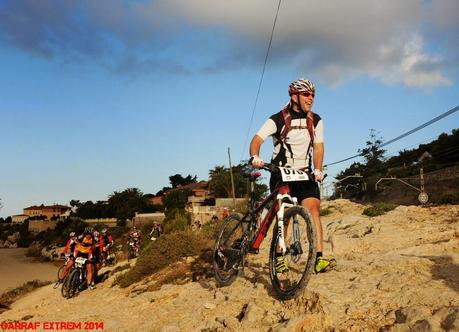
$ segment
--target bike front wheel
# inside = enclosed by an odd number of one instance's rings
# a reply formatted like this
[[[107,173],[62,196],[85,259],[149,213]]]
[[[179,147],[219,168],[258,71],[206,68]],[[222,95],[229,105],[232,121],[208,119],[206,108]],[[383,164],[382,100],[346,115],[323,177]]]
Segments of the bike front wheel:
[[[62,277],[64,270],[66,266],[66,264],[64,264],[60,266],[57,272],[57,274],[58,280],[62,280],[63,279]]]
[[[113,254],[110,254],[109,261],[109,266],[115,266],[117,263],[117,258],[115,253],[111,253]]]
[[[75,296],[78,292],[78,289],[80,284],[80,280],[81,278],[79,269],[74,269],[67,278],[67,280],[65,284],[66,288],[66,298],[70,298]]]
[[[288,208],[284,215],[284,239],[286,248],[286,252],[282,255],[280,253],[279,239],[277,227],[274,227],[269,259],[270,275],[273,288],[281,300],[286,300],[291,299],[298,295],[306,286],[313,271],[316,257],[316,230],[312,218],[306,209],[299,206]]]
[[[243,258],[242,241],[244,232],[246,227],[242,221],[242,216],[239,214],[233,214],[225,218],[223,226],[217,238],[213,256],[213,264],[216,281],[219,286],[226,286],[232,283],[237,276]]]

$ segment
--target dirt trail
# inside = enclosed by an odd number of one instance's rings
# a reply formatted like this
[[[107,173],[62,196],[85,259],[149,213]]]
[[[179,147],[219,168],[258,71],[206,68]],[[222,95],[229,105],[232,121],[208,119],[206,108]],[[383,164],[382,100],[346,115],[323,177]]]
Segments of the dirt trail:
[[[383,216],[371,218],[361,215],[363,207],[345,200],[327,202],[333,213],[323,218],[326,242],[325,254],[334,256],[338,262],[337,270],[312,276],[306,291],[294,301],[280,302],[275,299],[271,289],[267,264],[268,240],[258,255],[249,256],[249,267],[245,269],[245,275],[240,277],[230,287],[216,288],[214,279],[203,279],[197,282],[187,282],[182,285],[165,285],[156,291],[145,291],[153,282],[154,277],[125,289],[111,287],[113,276],[98,286],[96,290],[83,292],[77,298],[65,300],[50,286],[39,289],[14,303],[11,310],[0,315],[0,321],[24,319],[26,315],[30,321],[95,321],[104,322],[105,331],[347,331],[459,331],[459,206],[419,207],[399,207]],[[245,316],[240,322],[237,317],[246,304]]]

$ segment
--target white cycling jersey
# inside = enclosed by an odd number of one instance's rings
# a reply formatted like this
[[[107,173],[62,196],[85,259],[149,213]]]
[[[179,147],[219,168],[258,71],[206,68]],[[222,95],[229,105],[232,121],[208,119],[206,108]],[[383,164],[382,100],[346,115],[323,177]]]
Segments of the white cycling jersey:
[[[285,122],[281,112],[274,114],[267,120],[256,134],[264,141],[271,135],[273,138],[274,148],[271,162],[275,163],[276,165],[297,168],[311,168],[311,155],[312,147],[310,147],[311,139],[307,126],[307,117],[305,112],[297,112],[290,109],[291,119],[291,129],[287,134],[285,144],[281,141],[281,135]],[[314,113],[313,121],[314,129],[314,143],[324,143],[323,132],[323,122],[319,115]]]

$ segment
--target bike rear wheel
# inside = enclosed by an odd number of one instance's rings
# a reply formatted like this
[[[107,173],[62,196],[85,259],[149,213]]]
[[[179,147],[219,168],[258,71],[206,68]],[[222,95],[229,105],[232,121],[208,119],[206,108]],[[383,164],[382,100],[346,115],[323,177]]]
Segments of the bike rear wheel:
[[[246,227],[242,221],[242,216],[239,214],[233,214],[225,218],[223,226],[217,238],[213,256],[213,264],[216,281],[219,286],[226,286],[232,283],[238,275],[239,268],[241,264],[243,256],[241,248],[243,234]]]
[[[288,268],[285,272],[276,272],[276,260],[279,255],[279,238],[277,232],[277,227],[274,227],[269,260],[270,275],[273,288],[281,300],[286,300],[291,299],[298,295],[306,286],[313,271],[316,257],[316,230],[311,216],[304,207],[297,206],[288,209],[284,215],[284,239],[287,251],[282,257]]]

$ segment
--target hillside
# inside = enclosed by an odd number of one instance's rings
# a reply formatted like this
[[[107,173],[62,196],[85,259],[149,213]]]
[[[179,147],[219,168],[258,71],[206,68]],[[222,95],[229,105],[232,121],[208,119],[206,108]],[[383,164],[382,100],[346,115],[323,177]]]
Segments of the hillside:
[[[49,286],[41,288],[15,302],[10,310],[0,315],[0,321],[11,320],[46,321],[103,322],[106,331],[335,331],[459,331],[459,205],[449,205],[433,207],[401,206],[383,216],[371,218],[361,215],[364,207],[344,199],[323,203],[332,213],[323,218],[326,242],[326,254],[332,254],[338,261],[337,270],[312,276],[306,291],[296,299],[284,303],[276,300],[271,289],[267,261],[269,241],[265,242],[259,254],[249,256],[249,265],[241,276],[230,286],[217,289],[213,278],[201,278],[193,283],[192,272],[198,268],[190,258],[174,264],[141,282],[124,289],[112,285],[114,275],[102,283],[93,291],[85,291],[76,298],[67,300]],[[184,276],[173,284],[158,285],[178,274]],[[245,306],[245,315],[240,316]]]

